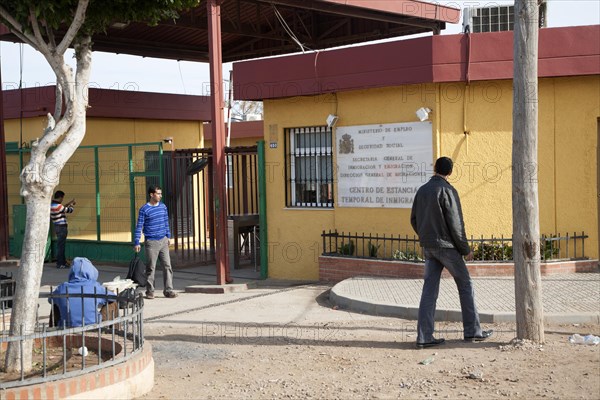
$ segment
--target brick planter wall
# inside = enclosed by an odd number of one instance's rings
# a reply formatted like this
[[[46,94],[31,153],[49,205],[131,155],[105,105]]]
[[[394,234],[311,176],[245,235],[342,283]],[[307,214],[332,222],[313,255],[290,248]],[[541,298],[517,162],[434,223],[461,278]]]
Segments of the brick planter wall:
[[[372,276],[411,279],[422,279],[424,263],[417,263],[402,261],[392,261],[372,259],[364,259],[345,257],[319,256],[319,280],[329,282],[337,282],[356,276]],[[580,272],[598,272],[598,260],[581,260],[577,261],[561,261],[542,263],[540,268],[542,276],[560,274],[564,274]],[[467,267],[472,277],[498,276],[513,276],[514,263],[468,263]],[[447,278],[451,277],[447,270],[444,270],[442,277]]]
[[[74,377],[37,384],[6,389],[0,389],[0,399],[13,400],[37,399],[46,400],[81,399],[129,399],[138,397],[150,391],[154,383],[154,363],[150,344],[146,342],[140,352],[125,362],[96,371]]]

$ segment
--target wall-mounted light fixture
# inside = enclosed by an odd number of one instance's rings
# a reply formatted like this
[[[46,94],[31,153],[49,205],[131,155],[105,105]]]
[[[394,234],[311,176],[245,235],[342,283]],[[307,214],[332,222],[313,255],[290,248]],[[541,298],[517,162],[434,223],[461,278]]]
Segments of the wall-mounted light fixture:
[[[163,142],[170,145],[172,152],[174,149],[174,142],[173,137],[165,137],[164,139],[163,137]]]
[[[423,108],[419,108],[416,112],[416,115],[421,122],[423,122],[429,119],[429,113],[433,112],[432,111],[431,109],[426,107],[421,107]]]
[[[331,128],[335,126],[339,118],[338,116],[333,114],[329,114],[326,120],[327,124],[328,127]]]

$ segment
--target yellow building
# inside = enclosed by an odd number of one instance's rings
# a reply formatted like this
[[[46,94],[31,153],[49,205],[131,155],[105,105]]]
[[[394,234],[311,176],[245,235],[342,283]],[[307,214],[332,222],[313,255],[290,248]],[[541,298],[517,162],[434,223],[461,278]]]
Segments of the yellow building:
[[[512,143],[512,32],[436,36],[234,64],[234,75],[240,88],[236,93],[238,100],[263,100],[266,149],[269,274],[272,278],[319,279],[319,256],[326,251],[323,231],[351,232],[359,235],[414,236],[409,220],[412,180],[405,186],[395,184],[392,175],[377,174],[377,169],[391,168],[395,173],[419,176],[422,183],[431,175],[431,164],[438,156],[450,156],[455,162],[455,171],[451,179],[461,196],[468,236],[487,237],[512,237],[511,157]],[[600,26],[541,29],[539,44],[539,145],[538,164],[531,166],[532,178],[539,181],[540,233],[548,235],[585,234],[585,256],[598,259],[598,145],[600,109]],[[384,152],[386,146],[395,146],[404,141],[390,140],[392,131],[413,130],[421,135],[417,141],[394,151]],[[402,195],[378,195],[378,191],[394,191],[393,186],[401,186]],[[409,158],[415,155],[430,162],[412,164]],[[423,108],[425,120],[421,123],[414,112]],[[355,249],[355,255],[366,255],[367,249]],[[357,156],[347,161],[345,157],[351,151]],[[381,140],[383,148],[378,150],[376,140]]]
[[[199,220],[209,218],[204,197],[208,195],[207,187],[209,180],[206,172],[189,177],[185,173],[185,168],[195,159],[207,154],[211,141],[209,97],[95,89],[90,89],[90,107],[87,113],[87,130],[82,144],[63,169],[57,189],[64,190],[68,199],[77,199],[77,212],[69,216],[69,241],[66,254],[87,255],[92,259],[112,261],[127,260],[130,256],[132,228],[138,209],[147,200],[146,189],[149,184],[161,184],[165,190],[164,201],[174,208],[169,213],[174,214],[172,230],[178,233],[178,248],[190,247],[189,231],[195,231],[196,242],[200,242],[209,228]],[[46,113],[54,108],[55,90],[53,86],[4,92],[4,122],[7,151],[9,231],[13,235],[15,218],[14,211],[24,213],[26,209],[17,207],[21,203],[19,174],[29,155],[28,150],[32,141],[41,135],[46,125]],[[232,146],[253,145],[262,134],[262,124],[250,123],[234,123],[231,130]],[[13,248],[13,256],[19,256],[19,252]],[[23,215],[16,218],[24,223]],[[108,247],[98,246],[100,242]]]

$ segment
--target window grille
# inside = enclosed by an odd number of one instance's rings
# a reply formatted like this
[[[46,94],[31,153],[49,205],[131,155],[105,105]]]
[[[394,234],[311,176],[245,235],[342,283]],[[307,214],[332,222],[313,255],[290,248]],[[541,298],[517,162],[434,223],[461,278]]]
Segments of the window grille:
[[[473,33],[507,31],[513,31],[515,18],[514,11],[514,6],[510,5],[495,5],[483,7],[468,7],[463,10],[463,31],[468,30]],[[541,1],[539,5],[538,14],[538,25],[541,29],[546,26],[546,1]]]
[[[285,145],[286,163],[285,175],[286,181],[286,207],[310,207],[333,208],[333,165],[332,142],[332,130],[324,125],[320,127],[311,127],[287,129]]]

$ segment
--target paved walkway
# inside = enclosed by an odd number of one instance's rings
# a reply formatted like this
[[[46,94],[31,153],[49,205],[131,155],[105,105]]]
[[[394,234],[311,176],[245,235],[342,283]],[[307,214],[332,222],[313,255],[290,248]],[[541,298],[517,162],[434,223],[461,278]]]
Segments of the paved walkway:
[[[330,299],[341,308],[370,314],[411,319],[416,320],[423,282],[421,279],[397,279],[374,277],[355,277],[336,284],[331,290]],[[556,275],[542,278],[542,299],[546,323],[600,323],[600,273],[579,273],[566,275]],[[488,278],[473,278],[476,302],[482,323],[515,322],[515,306],[514,279],[510,277],[490,277]],[[442,279],[437,305],[436,319],[452,321],[461,321],[460,304],[456,285],[452,279]]]
[[[330,301],[342,309],[374,315],[388,316],[416,320],[422,285],[422,279],[399,279],[372,277],[356,277],[341,282],[333,286],[330,293]],[[544,312],[547,323],[600,323],[600,273],[579,273],[567,275],[556,275],[542,278],[542,288]],[[482,323],[505,322],[515,322],[515,310],[514,280],[510,277],[491,277],[487,278],[473,278],[476,302]],[[448,321],[461,321],[460,305],[456,287],[452,279],[443,279],[440,286],[436,318]],[[186,287],[194,285],[211,285],[216,283],[214,266],[198,266],[174,270],[174,286],[176,291],[184,291]],[[278,281],[274,280],[260,281],[257,272],[252,268],[244,268],[230,273],[237,283],[257,282],[259,287],[233,296],[240,299],[254,296],[266,289],[280,289],[309,282]],[[159,307],[153,307],[153,312],[146,313],[146,317],[155,317],[192,306],[204,306],[221,302],[230,296],[217,295],[192,297],[191,293],[184,301],[166,301],[152,301]],[[66,280],[68,275],[68,270],[57,270],[52,264],[46,264],[42,279],[42,291],[46,291]],[[125,278],[127,266],[96,264],[100,274],[99,281],[108,281],[119,275]],[[158,300],[162,297],[162,272],[159,267],[156,277]],[[19,268],[8,263],[0,263],[0,273],[15,272]]]

